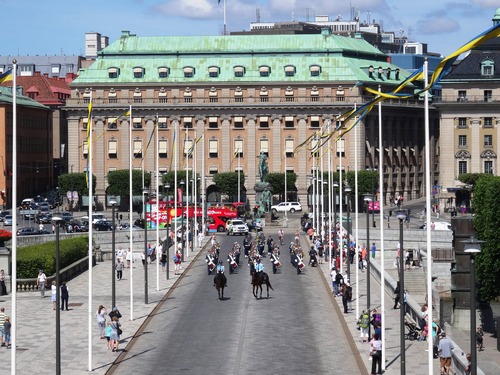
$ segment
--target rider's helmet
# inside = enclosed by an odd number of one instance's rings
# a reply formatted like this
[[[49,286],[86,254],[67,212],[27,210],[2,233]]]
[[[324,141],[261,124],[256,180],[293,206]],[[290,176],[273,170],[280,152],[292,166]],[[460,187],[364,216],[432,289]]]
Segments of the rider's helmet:
[[[219,262],[219,265],[222,265],[223,263],[223,261],[221,259]]]

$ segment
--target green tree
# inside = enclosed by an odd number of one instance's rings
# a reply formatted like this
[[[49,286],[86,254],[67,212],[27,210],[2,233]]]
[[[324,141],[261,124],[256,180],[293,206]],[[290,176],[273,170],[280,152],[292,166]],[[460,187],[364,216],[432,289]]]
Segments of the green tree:
[[[279,173],[275,172],[273,173],[269,173],[266,177],[265,181],[269,183],[271,192],[275,195],[279,195],[280,201],[284,201],[285,185],[285,173]],[[287,191],[297,191],[296,187],[295,182],[296,184],[297,177],[296,173],[292,172],[287,172],[286,178],[287,186]]]
[[[175,171],[171,171],[164,174],[162,178],[162,185],[164,186],[167,181],[170,185],[169,195],[173,194],[175,182]],[[186,175],[186,170],[178,170],[177,173],[177,184],[180,189],[181,185],[181,181],[184,181],[185,185]],[[197,186],[197,195],[198,197],[201,190],[201,185],[200,181],[201,181],[199,174],[197,173],[195,177],[198,181]],[[193,175],[190,171],[189,175],[189,179],[193,181]],[[194,188],[192,183],[190,186],[190,192]]]
[[[226,172],[224,173],[218,173],[214,175],[213,180],[219,192],[226,195],[234,200],[234,197],[238,195],[238,172]],[[245,178],[243,173],[240,173],[240,185],[242,190],[245,182]]]
[[[78,192],[79,196],[88,195],[88,190],[86,174],[85,172],[83,173],[71,173],[59,176],[58,179],[58,184],[61,194],[61,195],[65,195],[67,191],[74,191]],[[96,178],[93,174],[93,191],[95,191],[96,185]]]
[[[476,256],[476,260],[477,278],[479,282],[478,295],[481,301],[489,301],[499,296],[500,284],[500,236],[498,236],[498,229],[500,226],[500,216],[498,213],[498,207],[500,207],[500,177],[485,174],[476,179],[474,190],[473,202],[474,212],[474,227],[479,239],[485,241],[481,247],[481,253]]]
[[[489,174],[479,173],[463,173],[465,174],[460,174],[458,177],[459,181],[463,182],[466,186],[467,185],[471,186],[472,190],[474,190],[474,187],[480,178],[485,176],[489,176]]]
[[[378,171],[366,170],[358,170],[358,191],[359,195],[367,194],[376,194],[378,187]],[[355,171],[347,171],[345,181],[346,179],[347,183],[353,190],[352,196],[354,196],[355,184]]]
[[[107,176],[108,183],[107,194],[112,195],[125,197],[129,197],[129,181],[130,183],[129,174],[130,176],[129,169],[110,171]],[[132,170],[132,196],[138,196],[143,194],[142,177],[142,170]],[[150,188],[151,178],[151,174],[147,171],[144,175],[144,184],[146,188]]]

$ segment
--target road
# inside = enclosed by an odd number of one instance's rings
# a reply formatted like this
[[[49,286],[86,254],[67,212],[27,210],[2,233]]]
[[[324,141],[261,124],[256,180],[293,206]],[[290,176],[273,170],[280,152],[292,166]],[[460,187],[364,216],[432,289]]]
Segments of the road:
[[[328,286],[317,268],[309,268],[299,276],[290,264],[287,246],[283,245],[281,249],[282,268],[273,276],[269,258],[262,259],[274,290],[270,292],[270,299],[256,299],[252,296],[248,267],[242,254],[239,272],[231,275],[226,271],[228,286],[225,291],[225,301],[219,301],[213,282],[213,276],[207,276],[204,251],[192,264],[186,274],[172,290],[145,323],[137,337],[120,356],[115,365],[108,373],[121,374],[156,374],[160,373],[177,374],[247,374],[262,373],[285,374],[312,374],[345,373],[346,369],[352,369],[351,373],[366,373],[364,367],[359,367],[361,362],[351,339],[345,337],[339,310],[332,302]],[[234,241],[242,242],[243,237],[218,235],[221,246],[221,258],[227,266],[227,254]],[[285,244],[292,242],[292,234],[286,234]]]

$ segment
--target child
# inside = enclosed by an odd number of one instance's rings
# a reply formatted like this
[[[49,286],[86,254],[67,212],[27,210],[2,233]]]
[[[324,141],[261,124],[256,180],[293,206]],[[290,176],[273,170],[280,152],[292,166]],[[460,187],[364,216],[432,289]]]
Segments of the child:
[[[112,345],[110,339],[111,332],[112,330],[111,326],[111,322],[107,322],[107,325],[105,331],[105,335],[107,342],[107,349],[112,349]]]
[[[5,318],[4,327],[4,343],[6,348],[10,348],[10,344],[11,328],[11,324],[10,319],[7,315]]]

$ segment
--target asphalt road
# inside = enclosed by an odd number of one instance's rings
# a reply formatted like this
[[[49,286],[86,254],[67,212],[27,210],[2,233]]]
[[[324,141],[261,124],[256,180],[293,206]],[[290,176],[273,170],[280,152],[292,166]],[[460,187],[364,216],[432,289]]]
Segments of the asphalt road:
[[[231,276],[227,271],[227,253],[235,240],[242,244],[243,236],[217,235],[221,245],[221,258],[225,262],[228,282],[223,301],[218,301],[217,291],[213,286],[213,276],[207,276],[204,251],[192,264],[187,272],[145,323],[136,339],[131,342],[108,373],[121,374],[256,374],[307,374],[346,373],[365,373],[365,368],[359,368],[359,356],[349,340],[345,337],[338,308],[334,308],[328,287],[318,269],[309,267],[299,276],[291,265],[287,246],[293,239],[292,234],[287,234],[281,250],[281,269],[273,276],[269,258],[264,258],[265,271],[269,274],[274,291],[270,290],[270,297],[256,300],[252,294],[249,271],[242,253],[239,271]]]

